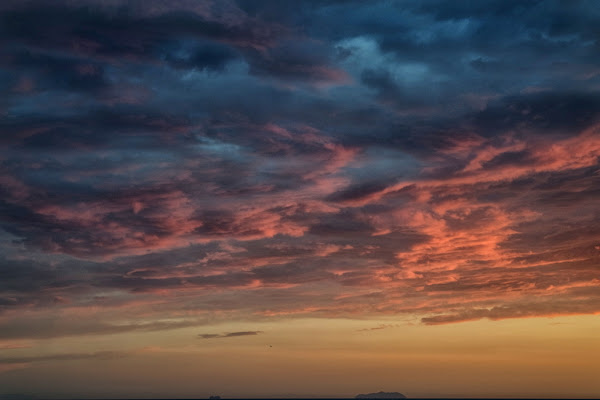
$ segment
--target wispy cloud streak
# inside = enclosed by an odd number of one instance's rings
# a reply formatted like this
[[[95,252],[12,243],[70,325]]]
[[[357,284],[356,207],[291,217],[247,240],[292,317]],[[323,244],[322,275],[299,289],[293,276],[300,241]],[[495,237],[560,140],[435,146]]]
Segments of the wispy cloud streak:
[[[231,332],[216,334],[199,334],[198,337],[202,339],[215,339],[226,338],[246,336],[253,336],[264,333],[261,331],[242,331],[238,332]]]

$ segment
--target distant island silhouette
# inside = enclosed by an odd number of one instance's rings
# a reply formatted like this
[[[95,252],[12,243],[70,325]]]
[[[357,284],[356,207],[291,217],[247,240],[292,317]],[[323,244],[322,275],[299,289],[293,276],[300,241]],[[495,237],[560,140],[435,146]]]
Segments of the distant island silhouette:
[[[364,394],[359,394],[354,398],[357,399],[388,399],[386,400],[393,399],[406,399],[406,396],[398,392],[387,392],[379,391],[381,392]]]

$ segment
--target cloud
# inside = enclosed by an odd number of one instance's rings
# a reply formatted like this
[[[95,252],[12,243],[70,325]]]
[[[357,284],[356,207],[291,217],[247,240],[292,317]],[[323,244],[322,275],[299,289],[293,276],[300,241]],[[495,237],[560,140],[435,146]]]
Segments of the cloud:
[[[441,2],[293,2],[88,1],[84,4],[68,0],[55,2],[5,2],[0,5],[0,85],[2,89],[0,153],[0,314],[1,336],[12,339],[107,334],[198,326],[210,320],[262,319],[289,316],[344,317],[415,314],[426,323],[597,312],[598,223],[600,79],[595,9],[586,3],[488,1],[469,5]],[[62,312],[65,324],[53,323]]]
[[[268,44],[273,38],[271,29],[265,26],[262,30],[255,29],[240,15],[238,21],[233,20],[227,21],[201,9],[187,10],[178,13],[177,6],[171,9],[163,6],[163,11],[155,14],[146,13],[139,7],[98,7],[78,5],[64,1],[50,5],[42,2],[33,2],[13,9],[3,10],[3,36],[5,41],[11,40],[28,45],[42,45],[46,48],[69,48],[71,43],[76,45],[72,49],[81,54],[110,58],[124,56],[139,58],[150,58],[156,56],[154,45],[175,36],[209,38],[244,46],[248,45],[260,47]],[[77,29],[78,24],[84,20],[88,29]],[[21,24],[11,23],[15,18],[22,20]],[[44,36],[44,32],[55,32],[50,36]]]
[[[248,336],[252,336],[264,333],[263,331],[242,331],[238,332],[232,332],[217,334],[199,334],[198,337],[202,339],[228,338],[233,337]]]
[[[28,344],[23,342],[9,342],[7,343],[0,344],[0,349],[5,350],[18,349],[29,348],[32,346]]]
[[[358,329],[357,332],[365,332],[369,331],[380,330],[390,328],[397,327],[400,325],[392,324],[381,324],[377,326],[369,328]]]
[[[0,358],[0,364],[26,364],[38,362],[55,361],[64,361],[88,359],[107,360],[124,357],[130,355],[124,352],[104,351],[99,352],[89,353],[69,353],[31,356],[15,357],[6,357]]]
[[[573,301],[559,299],[511,305],[497,306],[490,308],[472,308],[453,314],[446,314],[422,318],[421,321],[426,324],[431,325],[453,323],[476,320],[484,318],[495,320],[511,318],[553,317],[563,315],[594,314],[600,313],[600,305],[597,300]]]
[[[27,338],[30,339],[44,339],[73,336],[100,335],[111,335],[128,332],[147,332],[185,328],[195,326],[202,325],[204,321],[194,320],[160,321],[116,324],[114,322],[102,321],[98,321],[97,318],[90,318],[85,316],[85,309],[83,315],[77,310],[70,310],[76,316],[62,318],[61,324],[55,324],[56,318],[45,316],[39,316],[31,315],[26,318],[19,317],[5,318],[2,323],[4,327],[2,333],[0,333],[0,338],[5,339]]]

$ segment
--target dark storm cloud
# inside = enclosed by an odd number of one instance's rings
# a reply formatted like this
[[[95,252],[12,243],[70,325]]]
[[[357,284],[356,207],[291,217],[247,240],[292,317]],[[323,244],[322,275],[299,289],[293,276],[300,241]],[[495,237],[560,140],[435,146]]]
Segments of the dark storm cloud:
[[[84,58],[54,55],[42,52],[36,52],[29,49],[17,48],[12,51],[5,49],[0,56],[1,62],[4,68],[13,70],[22,79],[29,79],[32,83],[30,88],[24,87],[22,83],[12,88],[16,91],[40,91],[52,89],[72,91],[94,92],[107,87],[108,83],[106,79],[104,64],[88,60]]]
[[[183,69],[188,68],[196,68],[200,70],[205,69],[215,71],[222,71],[228,62],[237,58],[236,53],[229,47],[212,43],[196,43],[189,45],[185,43],[177,43],[170,46],[167,45],[162,58],[174,67]]]
[[[421,313],[425,324],[553,314],[597,313],[595,289],[600,241],[598,212],[600,139],[598,8],[590,2],[520,1],[451,2],[431,1],[188,2],[91,0],[84,2],[7,2],[0,4],[0,97],[0,252],[0,306],[5,337],[48,337],[172,329],[199,323],[161,320],[174,311],[223,314],[227,318],[258,318],[285,315],[348,316],[362,314]],[[61,327],[46,319],[10,324],[18,311],[80,313],[88,308],[123,313],[124,324],[70,320]],[[542,305],[531,303],[531,296],[546,296]]]
[[[143,10],[142,3],[130,2],[129,6],[115,7],[92,4],[55,3],[57,4],[35,3],[18,8],[5,10],[0,13],[3,39],[6,43],[23,45],[35,49],[51,49],[70,52],[82,58],[88,57],[113,64],[124,62],[165,62],[174,68],[216,71],[222,71],[229,62],[241,58],[250,64],[250,72],[263,75],[312,81],[338,81],[344,79],[344,72],[332,67],[327,50],[315,51],[315,43],[296,39],[284,43],[282,39],[290,36],[288,29],[275,22],[267,24],[238,14],[228,18],[220,18],[217,4],[207,3],[198,7],[202,10],[166,10],[156,15],[147,15]],[[74,76],[69,80],[90,81],[89,74],[81,73]],[[50,75],[53,71],[49,64],[45,70]],[[40,55],[31,55],[32,59],[44,57]],[[54,66],[61,62],[53,61]]]
[[[361,81],[367,86],[377,90],[382,97],[386,100],[390,100],[392,98],[397,96],[399,89],[397,85],[391,76],[389,71],[383,70],[378,71],[369,69],[367,69],[362,72],[361,77]]]
[[[332,62],[330,53],[331,49],[318,42],[310,41],[301,41],[297,39],[281,43],[276,47],[272,48],[266,56],[256,51],[249,52],[250,58],[251,72],[268,77],[276,77],[284,79],[332,82],[341,82],[346,79],[346,75],[342,70],[329,67]]]
[[[76,115],[65,117],[38,115],[17,116],[3,119],[1,128],[8,134],[1,139],[5,145],[12,145],[18,148],[43,150],[52,148],[56,150],[83,149],[98,149],[104,147],[127,147],[133,145],[137,147],[159,147],[169,140],[170,134],[176,131],[180,132],[189,130],[191,122],[182,117],[175,115],[163,114],[156,110],[130,106],[117,109],[100,107],[92,110],[80,112]],[[187,140],[183,135],[179,140]]]
[[[159,51],[170,38],[204,38],[213,39],[240,45],[263,46],[271,42],[276,31],[266,27],[260,30],[246,23],[228,26],[224,22],[211,20],[197,13],[172,11],[159,15],[146,16],[137,14],[135,8],[119,7],[113,8],[90,4],[71,4],[64,2],[53,4],[35,2],[10,10],[4,10],[0,16],[2,23],[2,35],[4,43],[17,43],[41,48],[73,51],[77,54],[112,59],[120,57],[131,57],[135,60],[144,59],[157,59],[168,55]],[[205,64],[202,57],[196,59],[200,64],[189,64],[203,67],[214,62],[215,58],[223,57],[212,47],[212,52],[205,48],[208,62]],[[196,53],[192,47],[190,56],[202,55],[200,47]],[[174,48],[174,54],[180,49]]]
[[[583,92],[544,92],[539,93],[507,97],[498,102],[494,102],[473,117],[473,121],[476,129],[486,135],[494,135],[511,130],[545,135],[554,134],[566,135],[576,133],[597,123],[600,119],[600,95],[596,92],[589,93]]]

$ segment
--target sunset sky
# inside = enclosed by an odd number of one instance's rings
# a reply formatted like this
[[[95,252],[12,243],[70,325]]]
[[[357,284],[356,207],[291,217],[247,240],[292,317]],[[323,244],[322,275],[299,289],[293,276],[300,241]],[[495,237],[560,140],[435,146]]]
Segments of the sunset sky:
[[[600,397],[600,3],[596,1],[473,1],[87,0],[33,1],[2,0],[0,8],[0,398],[117,398],[352,397],[361,392],[397,391],[411,397]]]

